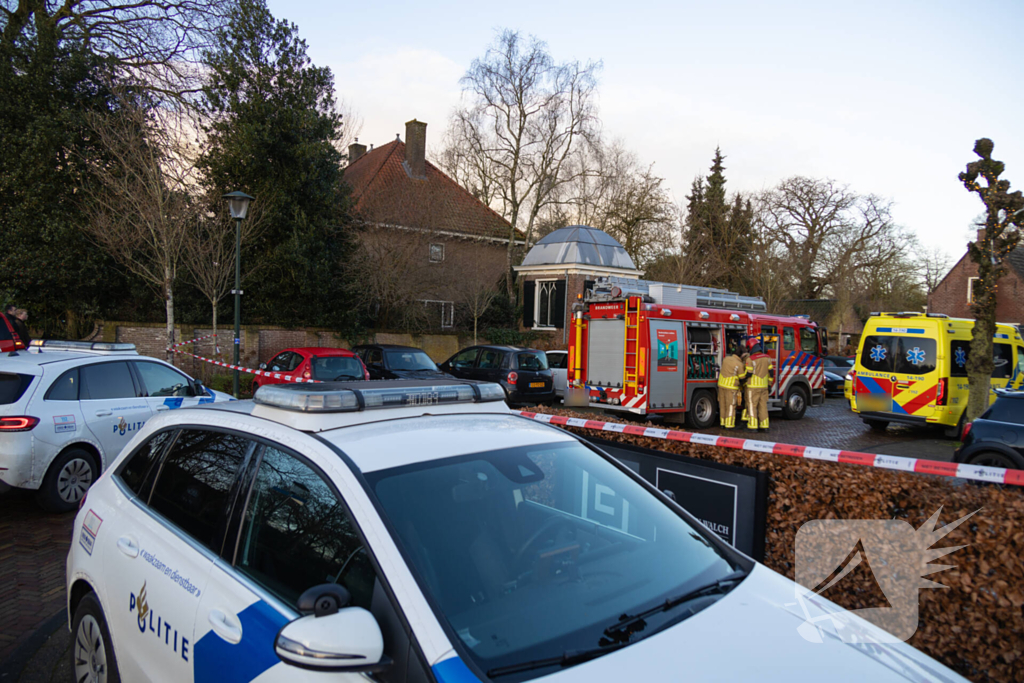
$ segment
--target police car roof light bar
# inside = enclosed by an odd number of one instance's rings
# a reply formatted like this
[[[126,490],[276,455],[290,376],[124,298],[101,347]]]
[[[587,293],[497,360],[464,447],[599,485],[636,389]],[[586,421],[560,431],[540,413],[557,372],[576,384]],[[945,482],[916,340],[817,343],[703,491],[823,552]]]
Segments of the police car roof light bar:
[[[39,350],[43,348],[47,349],[62,350],[85,351],[130,352],[136,352],[136,344],[128,343],[94,342],[43,339],[31,340],[30,347]]]
[[[380,386],[380,382],[328,382],[321,384],[266,385],[259,388],[254,397],[254,402],[261,405],[298,412],[316,413],[356,412],[365,410],[461,403],[481,403],[505,400],[504,390],[498,384],[450,381],[446,382],[387,382],[388,386]]]

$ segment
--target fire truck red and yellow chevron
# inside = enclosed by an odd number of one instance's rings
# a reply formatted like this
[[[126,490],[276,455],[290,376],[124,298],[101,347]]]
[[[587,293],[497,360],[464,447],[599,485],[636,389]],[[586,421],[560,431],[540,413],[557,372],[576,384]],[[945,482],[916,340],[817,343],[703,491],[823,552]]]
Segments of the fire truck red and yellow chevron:
[[[614,432],[665,440],[695,443],[775,455],[781,455],[925,474],[958,478],[1002,484],[1024,486],[1024,470],[1019,470],[969,464],[961,464],[939,461],[802,446],[731,437],[664,429],[619,423],[614,423],[525,411],[512,411],[523,417],[555,425],[576,427],[608,432]]]

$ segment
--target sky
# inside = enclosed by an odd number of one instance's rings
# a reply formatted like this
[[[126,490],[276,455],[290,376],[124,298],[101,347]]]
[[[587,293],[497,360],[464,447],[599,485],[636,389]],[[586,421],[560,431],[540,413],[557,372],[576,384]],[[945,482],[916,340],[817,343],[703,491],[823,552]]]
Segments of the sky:
[[[461,102],[460,79],[475,58],[483,56],[499,29],[512,29],[544,40],[555,61],[600,61],[599,106],[605,135],[622,141],[663,178],[676,201],[683,202],[695,175],[706,174],[716,145],[724,153],[728,191],[756,192],[794,175],[835,179],[861,194],[878,194],[893,201],[895,221],[916,233],[925,246],[942,248],[954,261],[964,252],[972,220],[984,210],[979,199],[966,191],[956,176],[970,160],[975,139],[989,136],[1014,188],[1024,189],[1024,2],[1019,0],[959,2],[898,0],[733,2],[724,1],[538,2],[339,2],[335,0],[267,0],[273,14],[296,23],[315,64],[332,68],[338,97],[362,119],[360,143],[379,145],[404,135],[404,122],[414,118],[427,122],[427,151],[439,145],[450,111]]]

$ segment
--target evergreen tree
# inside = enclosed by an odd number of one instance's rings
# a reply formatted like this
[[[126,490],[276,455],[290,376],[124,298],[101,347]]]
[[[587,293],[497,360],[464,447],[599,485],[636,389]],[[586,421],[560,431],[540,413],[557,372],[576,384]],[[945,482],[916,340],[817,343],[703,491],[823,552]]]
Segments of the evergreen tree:
[[[82,188],[89,184],[89,161],[101,154],[86,122],[90,113],[108,111],[111,106],[110,92],[102,85],[105,63],[75,39],[62,40],[55,31],[27,31],[16,40],[0,41],[0,147],[0,238],[0,303],[14,303],[31,311],[30,324],[45,336],[77,338],[89,332],[94,318],[131,309],[132,297],[124,292],[137,291],[100,248],[89,241],[83,231]]]
[[[203,108],[212,121],[206,128],[210,145],[201,163],[208,180],[211,201],[217,201],[222,192],[242,190],[256,197],[265,226],[259,238],[243,246],[243,265],[257,274],[246,281],[243,313],[248,321],[344,327],[351,323],[350,306],[345,306],[347,278],[343,267],[352,247],[347,227],[347,196],[342,182],[341,155],[335,145],[341,134],[342,121],[334,100],[333,76],[329,68],[313,66],[295,25],[272,16],[263,0],[239,0],[228,26],[218,33],[214,48],[204,56],[210,74],[203,92]]]
[[[731,206],[727,201],[724,159],[720,148],[716,148],[709,176],[695,178],[688,196],[684,251],[688,264],[686,271],[698,280],[691,284],[720,287],[740,292],[746,291],[748,283],[746,274],[751,252],[753,210],[749,200],[744,201],[739,194],[735,195]]]

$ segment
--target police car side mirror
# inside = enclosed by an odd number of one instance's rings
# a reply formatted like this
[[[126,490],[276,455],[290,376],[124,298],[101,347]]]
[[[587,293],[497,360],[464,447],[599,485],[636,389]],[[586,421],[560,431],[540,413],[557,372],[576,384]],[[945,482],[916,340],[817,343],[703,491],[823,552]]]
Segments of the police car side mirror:
[[[374,616],[368,611],[359,607],[346,607],[321,617],[314,614],[301,617],[285,625],[279,632],[275,641],[275,651],[282,662],[305,669],[320,671],[374,672],[384,670],[392,661],[383,655],[384,644],[381,630]]]
[[[191,392],[192,396],[206,396],[207,392],[201,380],[197,379],[194,379],[190,381],[191,387]]]

